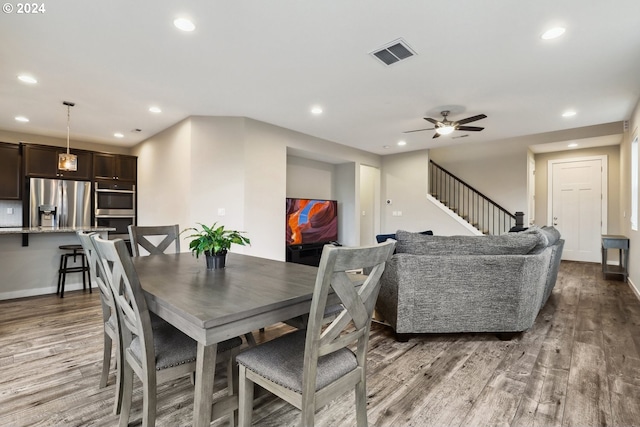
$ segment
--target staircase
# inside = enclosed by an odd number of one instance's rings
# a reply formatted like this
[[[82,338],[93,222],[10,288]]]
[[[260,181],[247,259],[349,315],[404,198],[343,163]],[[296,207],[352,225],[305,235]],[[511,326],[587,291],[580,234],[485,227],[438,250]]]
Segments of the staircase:
[[[516,225],[516,216],[505,209],[475,189],[434,162],[430,160],[429,175],[429,187],[430,194],[462,218],[484,234],[499,235],[506,233]]]

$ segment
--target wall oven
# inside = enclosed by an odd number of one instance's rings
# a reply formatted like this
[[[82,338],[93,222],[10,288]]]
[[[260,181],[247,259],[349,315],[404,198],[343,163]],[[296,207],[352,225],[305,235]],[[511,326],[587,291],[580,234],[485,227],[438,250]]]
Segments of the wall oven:
[[[136,204],[136,193],[134,184],[105,182],[95,181],[95,211],[96,217],[101,216],[135,216]]]
[[[116,229],[108,234],[110,239],[120,238],[124,240],[128,240],[128,226],[136,224],[136,191],[135,184],[109,181],[104,182],[100,181],[94,182],[95,226],[115,228]]]

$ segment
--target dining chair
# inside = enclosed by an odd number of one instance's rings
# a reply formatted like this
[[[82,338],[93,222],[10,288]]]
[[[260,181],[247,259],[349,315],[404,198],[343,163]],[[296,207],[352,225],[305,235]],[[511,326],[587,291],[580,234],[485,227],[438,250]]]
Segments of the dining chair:
[[[150,255],[154,255],[166,253],[167,249],[174,243],[174,253],[180,253],[179,225],[175,225],[157,226],[141,226],[129,225],[128,228],[133,256],[140,256],[140,247],[146,250]],[[160,241],[157,243],[154,241]]]
[[[79,239],[88,263],[90,279],[91,284],[95,283],[99,290],[102,311],[103,331],[104,342],[103,347],[103,352],[102,371],[99,386],[100,389],[106,387],[110,368],[113,343],[116,343],[116,354],[115,367],[116,371],[115,398],[113,413],[119,415],[122,399],[122,355],[121,351],[119,319],[117,314],[117,310],[111,289],[99,274],[98,259],[98,255],[95,250],[91,235],[97,235],[97,233],[85,233],[78,230],[77,235]]]
[[[123,427],[128,425],[132,402],[133,382],[134,372],[142,382],[143,394],[142,427],[154,427],[156,416],[157,384],[195,373],[197,345],[195,341],[168,323],[160,324],[152,328],[150,317],[143,290],[125,244],[121,239],[106,240],[94,235],[91,238],[100,260],[101,274],[109,285],[114,297],[120,321],[121,340],[123,352],[122,375],[123,390],[119,425]],[[242,342],[239,336],[219,343],[217,361],[227,363],[227,395],[231,397],[234,393],[234,379],[235,357]],[[230,407],[224,415],[229,414],[233,425],[234,417],[234,408]]]
[[[387,261],[392,255],[395,245],[394,239],[379,245],[355,248],[324,246],[315,284],[307,328],[287,334],[242,352],[237,357],[239,368],[239,425],[243,427],[251,425],[254,384],[258,385],[290,403],[301,411],[300,426],[313,427],[316,410],[346,392],[355,389],[357,426],[367,426],[366,395],[366,357],[372,314],[380,287],[379,280]],[[345,309],[328,325],[324,324],[325,309],[331,288]],[[370,267],[370,272],[362,282],[350,279],[350,270]]]

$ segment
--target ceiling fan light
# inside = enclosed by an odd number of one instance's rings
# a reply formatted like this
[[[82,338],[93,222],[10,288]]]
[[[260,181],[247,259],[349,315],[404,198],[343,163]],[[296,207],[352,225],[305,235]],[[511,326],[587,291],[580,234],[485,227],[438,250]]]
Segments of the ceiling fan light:
[[[447,135],[452,133],[455,129],[454,127],[449,125],[445,125],[437,128],[436,131],[439,135]]]

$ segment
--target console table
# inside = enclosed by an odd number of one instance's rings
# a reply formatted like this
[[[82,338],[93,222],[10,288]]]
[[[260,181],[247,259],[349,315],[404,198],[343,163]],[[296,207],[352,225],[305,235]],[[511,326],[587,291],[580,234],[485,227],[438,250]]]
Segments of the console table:
[[[606,274],[621,274],[625,283],[627,281],[628,273],[629,245],[629,238],[621,235],[602,235],[602,267],[603,277],[606,278]],[[619,265],[617,266],[607,264],[607,249],[619,249]]]

